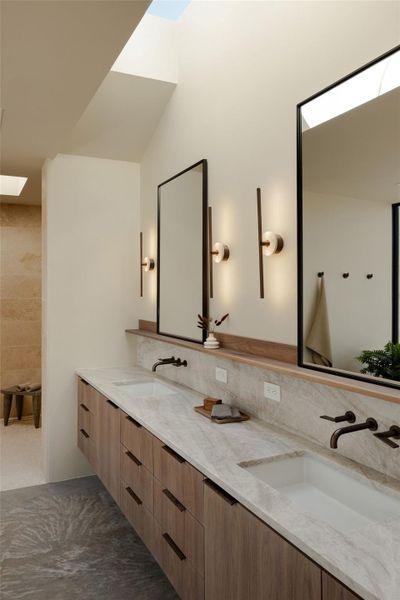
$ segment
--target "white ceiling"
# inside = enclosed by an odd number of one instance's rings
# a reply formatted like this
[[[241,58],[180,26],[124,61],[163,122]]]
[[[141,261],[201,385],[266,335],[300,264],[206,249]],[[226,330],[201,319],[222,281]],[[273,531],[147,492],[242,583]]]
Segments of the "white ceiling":
[[[400,156],[400,88],[396,89],[303,133],[303,166],[304,188],[309,191],[377,201],[391,204],[400,201]]]
[[[65,153],[127,161],[139,162],[150,138],[177,84],[116,72],[109,72],[84,112],[82,116],[67,138],[61,151]]]
[[[0,107],[4,110],[1,128],[1,140],[0,173],[7,175],[28,176],[28,181],[20,197],[1,196],[1,201],[25,204],[41,204],[41,167],[46,158],[54,156],[61,148],[63,141],[77,122],[149,5],[150,0],[17,0],[1,0],[1,74]]]

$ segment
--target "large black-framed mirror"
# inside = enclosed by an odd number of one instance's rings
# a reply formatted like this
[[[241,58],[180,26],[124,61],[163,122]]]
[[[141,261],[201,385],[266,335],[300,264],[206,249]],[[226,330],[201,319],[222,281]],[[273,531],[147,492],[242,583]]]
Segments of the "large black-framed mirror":
[[[208,317],[208,242],[207,233],[208,189],[207,159],[202,159],[158,185],[157,250],[158,257],[157,280],[157,333],[168,336],[201,343],[205,340],[205,332],[197,327],[197,314]]]
[[[395,346],[399,341],[399,244],[400,168],[400,45],[297,105],[297,185],[298,207],[298,364],[303,367],[400,389],[400,346]]]

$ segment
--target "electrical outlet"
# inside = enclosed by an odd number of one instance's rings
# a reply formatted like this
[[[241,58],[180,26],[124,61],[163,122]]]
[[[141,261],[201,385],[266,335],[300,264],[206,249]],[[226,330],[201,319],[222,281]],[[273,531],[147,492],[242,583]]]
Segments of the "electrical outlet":
[[[281,397],[280,392],[280,386],[268,382],[264,382],[264,397],[277,402],[280,402]]]
[[[215,372],[216,380],[222,383],[225,383],[225,385],[228,381],[228,377],[227,370],[219,367],[216,367]]]

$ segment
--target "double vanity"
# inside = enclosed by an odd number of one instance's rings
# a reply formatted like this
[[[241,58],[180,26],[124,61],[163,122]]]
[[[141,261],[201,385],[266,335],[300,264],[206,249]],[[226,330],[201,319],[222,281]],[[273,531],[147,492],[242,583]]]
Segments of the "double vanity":
[[[357,600],[398,600],[400,584],[400,485],[377,473],[258,420],[220,426],[192,410],[203,401],[203,395],[139,368],[125,369],[82,369],[78,371],[78,445],[120,508],[162,568],[182,600]]]

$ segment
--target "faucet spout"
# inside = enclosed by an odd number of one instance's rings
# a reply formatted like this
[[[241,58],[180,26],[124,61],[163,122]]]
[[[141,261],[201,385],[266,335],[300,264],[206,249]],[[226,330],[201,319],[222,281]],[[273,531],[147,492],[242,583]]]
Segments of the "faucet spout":
[[[335,430],[331,437],[330,442],[330,447],[337,450],[338,445],[338,441],[341,436],[348,433],[364,430],[368,429],[372,431],[376,431],[378,427],[378,424],[376,420],[372,418],[367,418],[365,422],[344,427]]]

